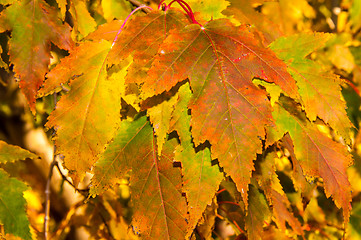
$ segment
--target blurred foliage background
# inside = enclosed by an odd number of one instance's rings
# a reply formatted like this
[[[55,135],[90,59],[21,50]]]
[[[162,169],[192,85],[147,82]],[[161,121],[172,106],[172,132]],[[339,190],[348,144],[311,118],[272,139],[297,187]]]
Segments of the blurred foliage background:
[[[301,222],[307,239],[361,239],[361,134],[359,130],[361,118],[361,0],[281,0],[277,1],[249,0],[204,0],[200,1],[188,0],[197,17],[208,20],[211,18],[228,17],[236,24],[244,23],[253,25],[264,33],[259,39],[266,45],[278,37],[291,35],[300,32],[312,32],[316,31],[333,33],[333,37],[324,48],[308,57],[319,62],[328,70],[337,74],[344,80],[343,94],[348,106],[347,112],[355,127],[351,133],[353,141],[350,151],[354,158],[354,165],[347,170],[353,190],[352,213],[348,226],[342,226],[342,213],[324,193],[318,185],[321,180],[315,180],[307,196],[302,196],[294,189],[290,179],[292,168],[287,151],[280,150],[277,154],[277,173],[291,203],[290,208]],[[32,188],[24,193],[28,204],[27,211],[31,226],[31,232],[34,239],[42,239],[45,207],[45,189],[53,153],[53,146],[51,140],[52,132],[43,129],[47,117],[54,107],[54,100],[52,96],[38,100],[36,106],[37,112],[35,116],[29,110],[23,95],[19,91],[17,80],[12,71],[12,67],[9,63],[8,48],[9,33],[5,32],[0,34],[0,117],[0,139],[10,144],[18,145],[39,155],[41,159],[21,161],[0,166],[13,176],[25,182]],[[56,166],[51,184],[50,207],[50,230],[52,239],[138,239],[128,227],[132,213],[132,209],[127,179],[122,180],[116,189],[109,190],[106,194],[92,199],[87,199],[87,188],[90,177],[80,185],[77,191],[68,181],[65,170],[60,166]],[[100,25],[116,19],[124,20],[130,12],[141,4],[146,4],[156,9],[160,1],[102,0],[73,0],[63,1],[47,0],[48,4],[59,9],[59,17],[73,26],[73,39],[80,41]],[[245,239],[243,209],[239,194],[231,182],[223,181],[213,205],[208,207],[204,217],[204,223],[199,225],[192,239]],[[275,226],[265,222],[265,239],[280,239],[297,238],[288,225],[285,232],[281,232]],[[50,68],[57,64],[67,53],[52,46],[52,59]],[[4,230],[0,225],[0,236],[6,239],[17,239],[13,236],[5,235]],[[0,12],[7,6],[7,0],[0,0]],[[336,138],[329,128],[322,130]]]

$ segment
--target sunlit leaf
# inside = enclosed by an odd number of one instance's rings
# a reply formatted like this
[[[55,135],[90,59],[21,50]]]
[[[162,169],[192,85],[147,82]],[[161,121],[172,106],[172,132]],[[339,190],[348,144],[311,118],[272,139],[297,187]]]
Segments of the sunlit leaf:
[[[0,163],[4,163],[11,162],[18,160],[23,160],[27,158],[31,158],[34,159],[38,158],[38,156],[28,151],[17,146],[8,144],[5,142],[0,140]]]
[[[331,36],[327,34],[317,33],[319,34],[301,34],[279,39],[269,46],[275,51],[277,55],[287,63],[289,67],[289,71],[295,79],[297,83],[307,116],[311,121],[315,121],[317,117],[321,118],[327,123],[348,142],[350,142],[349,132],[352,125],[346,114],[346,105],[341,95],[341,81],[337,76],[330,73],[325,70],[319,65],[305,57],[324,44]]]
[[[69,12],[75,20],[74,23],[75,21],[74,29],[72,33],[73,38],[78,39],[76,40],[81,39],[85,37],[90,33],[94,31],[97,25],[95,21],[88,11],[85,1],[81,0],[72,0],[69,8]]]
[[[132,6],[130,2],[125,0],[102,0],[101,3],[104,15],[104,18],[109,22],[115,18],[118,19],[122,19],[124,20],[132,10],[131,7]]]
[[[174,96],[167,100],[166,100],[159,104],[147,110],[147,115],[149,116],[150,120],[153,125],[154,131],[157,137],[158,153],[161,154],[164,142],[165,142],[166,136],[168,132],[170,123],[171,115],[174,109],[174,107],[178,99],[176,98],[179,96]]]
[[[212,204],[212,199],[219,186],[219,185],[223,178],[223,174],[219,171],[219,167],[216,165],[212,166],[211,161],[211,154],[208,148],[201,150],[196,153],[193,146],[190,129],[190,117],[187,106],[191,96],[189,84],[184,84],[179,90],[179,99],[173,114],[171,124],[172,125],[171,130],[177,131],[180,137],[181,142],[181,146],[176,148],[175,159],[181,162],[182,166],[183,183],[183,192],[185,192],[188,202],[188,211],[190,215],[189,226],[189,230],[193,230],[208,205]]]
[[[193,95],[190,105],[192,112],[192,134],[196,145],[208,140],[212,145],[212,158],[218,158],[221,166],[232,177],[243,196],[245,202],[247,202],[247,191],[256,154],[261,152],[262,145],[261,140],[265,135],[264,126],[272,123],[272,119],[270,105],[265,92],[257,88],[252,82],[252,77],[258,77],[277,84],[286,92],[297,98],[297,89],[294,81],[287,72],[284,64],[270,51],[258,45],[256,40],[248,30],[246,26],[235,27],[227,20],[223,19],[209,22],[204,28],[198,25],[189,25],[183,29],[173,31],[160,47],[158,54],[142,86],[144,96],[148,97],[168,90],[178,82],[189,77]]]
[[[53,126],[56,131],[55,143],[57,146],[57,152],[64,156],[65,167],[70,170],[73,178],[77,181],[81,180],[87,170],[88,172],[97,159],[97,155],[104,150],[104,145],[110,141],[120,120],[120,105],[121,82],[114,79],[108,79],[106,75],[105,61],[111,46],[109,42],[103,40],[99,42],[87,42],[82,44],[77,48],[48,74],[48,78],[45,84],[43,92],[45,93],[64,82],[68,81],[71,88],[70,92],[61,98],[56,107],[49,117],[46,126],[51,129]]]
[[[353,160],[344,146],[339,143],[335,142],[325,135],[318,131],[316,127],[311,125],[301,114],[295,115],[291,114],[282,107],[278,105],[275,105],[273,116],[277,124],[279,130],[278,134],[288,132],[292,138],[296,156],[302,168],[303,172],[306,176],[317,177],[323,177],[325,192],[327,197],[333,196],[336,206],[343,209],[344,221],[348,221],[351,207],[350,203],[351,199],[351,187],[347,177],[346,170]],[[291,104],[289,108],[296,112],[297,107]]]
[[[45,2],[41,0],[30,1],[30,0],[16,2],[1,13],[0,20],[0,31],[8,30],[12,31],[12,36],[9,42],[9,50],[10,60],[14,65],[14,70],[20,79],[20,87],[26,98],[32,111],[35,111],[35,97],[44,80],[45,75],[48,71],[48,66],[50,62],[50,42],[64,49],[69,50],[73,47],[73,43],[70,37],[70,27],[67,25],[63,25],[57,17],[57,12]]]

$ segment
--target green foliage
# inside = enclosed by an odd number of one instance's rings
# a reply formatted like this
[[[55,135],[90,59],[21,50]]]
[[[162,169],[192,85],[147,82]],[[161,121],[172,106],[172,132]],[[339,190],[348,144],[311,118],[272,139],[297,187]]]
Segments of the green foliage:
[[[10,233],[16,236],[18,236],[24,239],[32,239],[30,234],[29,221],[26,212],[26,202],[23,196],[24,191],[28,190],[26,184],[14,178],[9,177],[9,175],[2,169],[0,169],[0,224],[3,224],[5,229],[5,233]],[[4,163],[11,162],[18,160],[22,160],[26,158],[37,158],[36,155],[17,146],[10,145],[0,140],[0,163]]]
[[[127,15],[139,5],[136,1],[114,0],[88,1],[78,0],[24,1],[1,1],[0,30],[2,34],[0,67],[15,74],[25,98],[25,108],[29,107],[38,124],[53,132],[56,160],[62,159],[67,175],[59,168],[62,177],[84,196],[80,203],[69,206],[61,222],[52,221],[53,238],[64,238],[71,227],[86,226],[93,238],[190,239],[228,238],[220,227],[226,221],[233,230],[233,237],[254,239],[311,238],[337,238],[347,233],[351,238],[359,234],[360,228],[357,222],[360,210],[357,200],[361,193],[350,176],[361,177],[358,159],[361,137],[353,125],[359,126],[359,95],[347,95],[347,91],[359,93],[356,86],[361,78],[359,49],[360,39],[359,2],[343,0],[343,7],[350,9],[347,21],[340,12],[338,26],[330,24],[332,14],[327,4],[317,0],[278,1],[251,0],[187,1],[179,0],[162,2],[157,10],[156,2],[148,2],[154,10],[141,5],[133,15]],[[0,187],[0,220],[6,232],[27,239],[31,239],[23,195],[27,188],[23,183],[7,175],[19,175],[15,160],[38,157],[23,149],[0,141]],[[0,97],[0,112],[8,113],[12,106]],[[31,227],[38,235],[44,232],[31,215]],[[48,117],[45,113],[52,102],[48,95],[56,96],[56,105]],[[2,85],[6,98],[11,88],[11,79]],[[336,27],[340,34],[324,33]],[[355,168],[349,168],[353,161],[355,155]],[[33,117],[22,117],[32,123]],[[128,226],[132,226],[129,233],[124,233]]]
[[[0,169],[0,184],[1,188],[0,193],[0,223],[4,225],[6,233],[11,233],[24,239],[32,239],[30,233],[29,222],[26,213],[25,208],[26,202],[23,196],[23,192],[27,190],[28,188],[24,183],[16,179],[9,177],[4,171]]]

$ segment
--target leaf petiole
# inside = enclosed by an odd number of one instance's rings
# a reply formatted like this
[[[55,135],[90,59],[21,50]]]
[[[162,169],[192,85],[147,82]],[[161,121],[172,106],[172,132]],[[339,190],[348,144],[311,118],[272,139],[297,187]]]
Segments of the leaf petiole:
[[[167,11],[171,6],[174,2],[176,2],[180,5],[190,18],[192,21],[192,23],[197,24],[201,26],[203,26],[195,19],[194,14],[191,8],[188,3],[187,3],[183,0],[175,0],[171,1],[167,6],[164,2],[164,0],[162,0],[159,5],[158,8],[158,9],[162,9],[163,11]]]
[[[152,11],[154,10],[150,7],[145,5],[142,5],[138,7],[131,12],[124,21],[122,25],[116,35],[112,43],[111,49],[112,48],[117,40],[119,35],[122,31],[125,25],[130,18],[135,12],[144,8],[147,8],[151,10]]]

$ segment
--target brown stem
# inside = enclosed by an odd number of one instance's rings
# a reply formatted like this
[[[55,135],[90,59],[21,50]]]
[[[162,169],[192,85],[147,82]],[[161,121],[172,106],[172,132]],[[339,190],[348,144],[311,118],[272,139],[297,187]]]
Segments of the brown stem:
[[[140,2],[136,0],[128,0],[131,4],[137,7],[139,7],[143,5],[145,5]],[[142,8],[142,12],[143,11],[146,13],[150,13],[151,11],[150,9],[146,8]]]
[[[56,155],[55,157],[56,150],[56,146],[54,145],[53,155],[53,159],[50,165],[50,167],[47,180],[45,191],[45,207],[44,226],[44,234],[45,240],[48,240],[48,231],[49,231],[48,227],[48,223],[50,219],[50,196],[51,192],[50,190],[51,178],[53,174],[53,169],[56,164]],[[54,93],[54,102],[56,106],[57,100],[57,93]]]
[[[89,190],[87,189],[79,189],[74,186],[74,185],[67,177],[62,171],[60,168],[59,164],[60,163],[56,161],[55,165],[57,168],[59,173],[64,181],[65,181],[71,186],[78,192],[84,196],[86,197],[88,194]]]
[[[49,231],[48,227],[48,223],[50,219],[49,214],[50,216],[50,195],[51,191],[50,190],[51,178],[53,173],[53,169],[57,162],[56,161],[55,153],[56,149],[55,145],[54,147],[54,150],[53,161],[51,162],[48,176],[45,191],[45,207],[44,226],[44,234],[45,240],[49,239],[48,238],[48,231]]]

